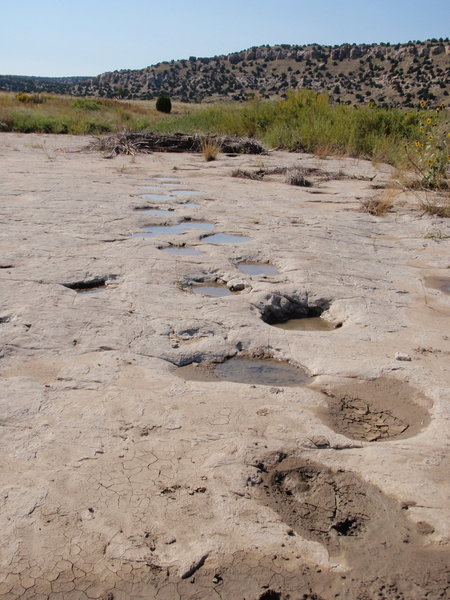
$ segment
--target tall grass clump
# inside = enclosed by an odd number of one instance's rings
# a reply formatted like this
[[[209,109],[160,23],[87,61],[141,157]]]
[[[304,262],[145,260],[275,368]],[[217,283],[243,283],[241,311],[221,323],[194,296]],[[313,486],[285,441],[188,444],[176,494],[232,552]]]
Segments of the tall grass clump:
[[[200,146],[200,150],[206,162],[214,161],[217,157],[221,149],[221,145],[219,141],[212,138],[205,137],[201,141]]]

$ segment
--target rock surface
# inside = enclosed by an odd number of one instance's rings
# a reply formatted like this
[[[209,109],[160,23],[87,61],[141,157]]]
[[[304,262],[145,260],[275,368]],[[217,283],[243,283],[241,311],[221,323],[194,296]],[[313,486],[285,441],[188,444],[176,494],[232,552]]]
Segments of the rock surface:
[[[98,153],[85,153],[86,138],[0,134],[1,175],[0,302],[1,506],[0,598],[9,600],[242,599],[298,599],[447,598],[450,533],[448,427],[450,415],[450,307],[447,287],[427,287],[427,278],[449,278],[449,240],[425,237],[431,229],[450,234],[447,222],[418,213],[414,197],[400,196],[391,213],[379,218],[360,211],[360,200],[381,193],[371,186],[388,183],[390,168],[352,159],[326,159],[276,152],[266,157],[224,157],[207,164],[198,155],[170,154],[105,159]],[[217,362],[239,354],[288,361],[307,370],[312,379],[303,387],[263,386],[211,380],[186,380],[176,375],[176,365]],[[343,326],[330,331],[287,332],[261,320],[262,313],[275,315],[295,305],[322,309],[326,318]],[[314,167],[337,176],[313,180],[312,188],[291,187],[275,176],[258,182],[230,177],[233,168],[258,168],[263,160],[266,167]],[[251,242],[208,245],[200,228],[149,237],[131,237],[148,226],[180,223],[185,219],[215,223],[215,232],[252,237]],[[216,299],[192,294],[183,281],[237,280],[245,286],[245,292]],[[279,274],[246,276],[236,269],[241,261],[274,264]],[[146,191],[140,186],[159,187],[168,198],[153,202],[138,197]],[[134,208],[166,205],[175,209],[170,215],[148,215]],[[169,254],[160,249],[172,245],[199,248],[204,254]],[[191,207],[189,195],[169,195],[176,182],[197,193]],[[78,291],[62,285],[70,282],[89,286]],[[399,349],[413,360],[395,360]]]

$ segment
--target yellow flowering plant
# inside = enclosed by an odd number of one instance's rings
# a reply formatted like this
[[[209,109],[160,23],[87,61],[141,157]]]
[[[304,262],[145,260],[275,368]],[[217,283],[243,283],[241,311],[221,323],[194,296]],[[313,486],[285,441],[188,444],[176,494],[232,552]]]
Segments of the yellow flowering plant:
[[[450,161],[450,136],[448,120],[448,110],[442,102],[436,109],[437,115],[430,116],[430,113],[422,99],[419,104],[422,114],[420,119],[419,134],[418,138],[414,144],[414,153],[412,157],[408,152],[409,158],[420,178],[422,186],[428,189],[446,189],[449,187],[448,180]]]

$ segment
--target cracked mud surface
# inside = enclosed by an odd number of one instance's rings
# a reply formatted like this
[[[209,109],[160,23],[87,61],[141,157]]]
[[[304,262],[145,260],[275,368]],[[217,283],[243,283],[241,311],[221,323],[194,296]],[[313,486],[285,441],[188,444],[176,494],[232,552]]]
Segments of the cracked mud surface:
[[[450,512],[448,505],[450,390],[449,297],[439,289],[424,286],[427,277],[447,278],[449,223],[417,212],[414,198],[404,195],[383,219],[360,212],[360,199],[379,193],[370,186],[388,184],[389,168],[351,159],[321,160],[308,155],[274,152],[263,158],[267,169],[298,165],[332,174],[320,181],[320,190],[290,186],[278,180],[253,181],[230,177],[233,168],[257,169],[262,158],[221,156],[210,164],[190,154],[105,158],[83,152],[87,138],[0,133],[0,218],[0,451],[1,600],[289,600],[443,600],[446,596],[444,560],[449,564]],[[194,362],[216,364],[234,356],[250,356],[303,366],[312,380],[296,387],[218,380],[187,380],[176,376],[176,367]],[[273,455],[292,457],[293,473],[290,490],[303,502],[296,473],[307,464],[314,474],[309,500],[322,508],[297,522],[282,499],[285,477],[267,503],[256,497],[262,464],[271,475],[283,462],[262,463]],[[136,210],[141,186],[160,187],[170,213],[150,216],[156,227],[187,221],[215,223],[215,232],[252,238],[243,244],[208,244],[199,228],[175,234],[166,228],[153,237],[130,237],[148,225],[150,217]],[[277,318],[301,307],[319,307],[325,320],[343,325],[331,332],[286,332],[262,321],[261,310]],[[351,418],[342,426],[332,420],[328,408],[344,399],[348,411],[376,414],[376,444],[354,430]],[[187,294],[182,283],[211,274],[242,292],[222,299]],[[115,274],[100,293],[80,294],[61,283],[91,282]],[[174,185],[196,191],[195,206],[186,206],[169,193]],[[236,267],[241,263],[274,265],[277,274],[245,274]],[[322,523],[333,497],[339,499],[339,510]],[[430,229],[442,231],[442,241],[425,237]],[[160,248],[189,250],[200,254],[163,253]],[[393,415],[385,438],[385,414]],[[396,361],[396,353],[409,356],[411,361]],[[409,426],[398,434],[392,428]]]
[[[410,437],[415,435],[429,423],[429,414],[424,405],[417,404],[414,400],[420,398],[420,393],[410,385],[393,379],[381,378],[377,380],[350,384],[331,390],[325,390],[328,400],[328,411],[321,411],[324,420],[336,431],[356,440],[374,441]],[[422,403],[430,405],[426,398],[422,397]]]

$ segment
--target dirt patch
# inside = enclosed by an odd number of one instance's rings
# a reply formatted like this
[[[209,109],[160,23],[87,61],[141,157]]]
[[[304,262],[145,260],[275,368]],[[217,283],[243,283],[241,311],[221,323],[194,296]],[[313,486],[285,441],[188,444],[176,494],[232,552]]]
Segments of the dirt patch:
[[[293,531],[305,538],[322,543],[337,560],[344,560],[351,570],[348,576],[324,572],[319,577],[330,591],[340,581],[342,597],[348,599],[386,600],[390,598],[405,600],[428,598],[447,598],[449,573],[446,553],[424,546],[420,529],[408,520],[400,504],[354,473],[342,470],[334,471],[322,465],[296,457],[288,457],[266,470],[262,464],[261,484],[255,488],[254,495],[259,502],[273,509]]]
[[[429,423],[429,415],[427,410],[415,401],[420,395],[419,391],[406,383],[388,378],[380,378],[376,380],[354,383],[331,389],[323,390],[328,398],[328,409],[320,410],[319,413],[324,422],[335,431],[353,439],[372,442],[382,440],[411,437],[415,435]]]
[[[376,520],[378,512],[383,513],[384,505],[380,492],[371,489],[368,494],[367,485],[352,473],[343,471],[335,473],[316,464],[302,462],[295,458],[287,458],[263,476],[262,484],[262,502],[275,510],[290,527],[305,538],[321,542],[334,551],[340,548],[343,538],[361,538],[365,536],[369,525]]]

